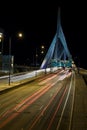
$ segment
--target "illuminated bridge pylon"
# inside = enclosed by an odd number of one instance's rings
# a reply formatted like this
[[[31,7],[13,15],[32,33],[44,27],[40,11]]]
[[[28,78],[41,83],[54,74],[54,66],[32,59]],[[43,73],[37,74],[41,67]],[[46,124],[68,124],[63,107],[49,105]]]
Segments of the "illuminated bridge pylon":
[[[44,69],[50,67],[56,67],[54,66],[61,67],[70,67],[72,64],[72,57],[67,46],[66,40],[62,29],[60,18],[60,10],[59,8],[58,13],[57,28],[56,33],[49,48],[47,53],[40,67],[42,69]]]

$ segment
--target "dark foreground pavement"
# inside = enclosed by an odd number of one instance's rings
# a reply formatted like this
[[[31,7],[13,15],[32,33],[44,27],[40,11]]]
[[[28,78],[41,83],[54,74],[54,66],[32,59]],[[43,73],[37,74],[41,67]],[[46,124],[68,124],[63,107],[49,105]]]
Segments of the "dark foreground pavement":
[[[74,103],[73,113],[72,124],[72,130],[87,130],[87,86],[85,82],[82,74],[80,73],[81,74],[76,74],[75,83],[75,95],[74,100],[75,98]]]

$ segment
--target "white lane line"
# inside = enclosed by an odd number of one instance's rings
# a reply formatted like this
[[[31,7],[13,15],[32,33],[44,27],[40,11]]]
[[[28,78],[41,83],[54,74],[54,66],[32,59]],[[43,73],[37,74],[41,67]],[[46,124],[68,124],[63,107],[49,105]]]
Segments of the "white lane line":
[[[70,94],[71,86],[72,88],[72,82],[73,76],[72,74],[70,85],[66,99],[66,101],[65,101],[63,109],[61,115],[60,119],[57,126],[56,130],[59,130],[60,125],[64,112],[64,111],[66,107],[67,102]]]
[[[73,112],[74,104],[75,92],[75,73],[73,71],[74,75],[74,80],[73,91],[72,104],[71,110],[70,119],[69,130],[71,130],[71,125]]]
[[[40,111],[43,107],[43,104],[39,109]]]

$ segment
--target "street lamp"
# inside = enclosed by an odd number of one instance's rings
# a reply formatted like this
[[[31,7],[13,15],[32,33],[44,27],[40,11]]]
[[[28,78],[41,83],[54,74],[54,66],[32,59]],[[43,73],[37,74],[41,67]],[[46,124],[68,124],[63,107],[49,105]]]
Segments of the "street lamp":
[[[2,45],[1,46],[1,52],[0,52],[3,56],[3,33],[0,32],[0,41]]]
[[[37,48],[36,47],[35,58],[35,64],[37,68],[37,62],[38,64],[37,60],[38,56],[37,52]]]
[[[41,47],[41,54],[44,54],[44,50],[45,48],[43,44]]]
[[[11,68],[11,37],[9,37],[9,86],[10,84],[10,80]]]
[[[11,51],[11,47],[12,37],[10,35],[9,40],[9,84],[10,86],[10,82],[11,72],[11,64],[12,60]],[[20,31],[20,33],[18,33],[18,37],[21,38],[23,37],[23,35]]]
[[[4,36],[3,38],[3,32],[0,32],[0,66],[2,70],[3,58],[3,40]]]
[[[45,49],[44,45],[41,45],[41,49],[44,50]]]
[[[2,40],[2,33],[0,33],[0,43]]]
[[[23,33],[19,32],[18,35],[19,38],[22,38],[23,37]]]

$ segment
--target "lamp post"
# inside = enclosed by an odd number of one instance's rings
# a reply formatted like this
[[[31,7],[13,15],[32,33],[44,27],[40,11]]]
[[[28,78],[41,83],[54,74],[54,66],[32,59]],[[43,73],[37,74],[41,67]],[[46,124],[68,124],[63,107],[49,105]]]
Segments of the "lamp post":
[[[2,71],[3,59],[3,38],[4,40],[3,32],[0,32],[0,48],[1,46],[0,51],[0,65]]]
[[[40,61],[42,62],[45,52],[45,46],[43,45],[41,45],[41,51],[40,49],[41,53],[41,60]]]
[[[36,68],[38,63],[37,60],[38,56],[37,51],[37,47],[36,49],[35,59],[36,61]]]
[[[12,37],[10,35],[9,40],[9,86],[11,82],[11,66],[12,62],[11,64],[12,60],[11,51],[11,47]],[[20,31],[20,33],[18,33],[18,37],[21,38],[23,37],[23,35]]]
[[[10,86],[10,81],[11,69],[11,36],[9,39],[9,84]]]
[[[23,33],[19,32],[18,35],[19,38],[22,38],[23,37]]]
[[[0,41],[2,45],[1,46],[1,53],[3,56],[3,33],[0,32]]]

